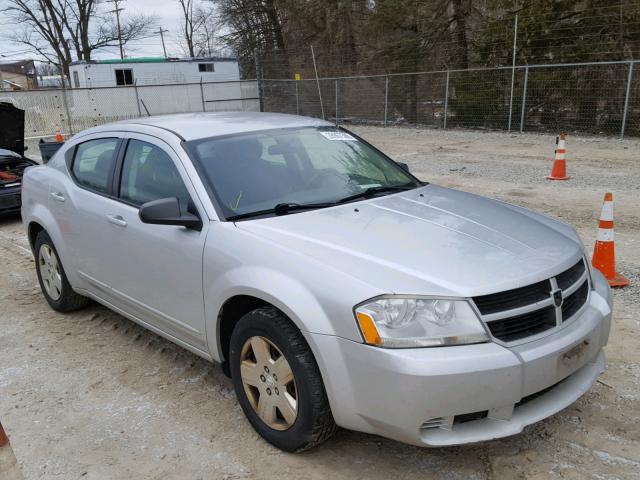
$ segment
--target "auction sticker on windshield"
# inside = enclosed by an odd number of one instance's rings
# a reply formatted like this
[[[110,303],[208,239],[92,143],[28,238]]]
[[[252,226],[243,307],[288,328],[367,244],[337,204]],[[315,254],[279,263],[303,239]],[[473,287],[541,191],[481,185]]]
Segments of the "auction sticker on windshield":
[[[337,141],[356,141],[356,138],[347,133],[339,131],[328,131],[326,132],[320,132],[324,137],[330,140]]]

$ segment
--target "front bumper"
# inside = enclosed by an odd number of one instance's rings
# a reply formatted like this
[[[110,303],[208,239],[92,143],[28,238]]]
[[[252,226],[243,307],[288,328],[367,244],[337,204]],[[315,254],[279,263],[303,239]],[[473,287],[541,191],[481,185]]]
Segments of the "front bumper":
[[[526,426],[541,420],[567,407],[587,391],[605,368],[605,359],[602,347],[607,343],[611,318],[611,296],[605,280],[598,273],[588,306],[572,324],[549,336],[510,348],[491,343],[464,346],[414,349],[382,349],[331,336],[305,334],[320,366],[336,423],[344,428],[376,434],[407,443],[424,446],[456,445],[499,438],[519,433]]]

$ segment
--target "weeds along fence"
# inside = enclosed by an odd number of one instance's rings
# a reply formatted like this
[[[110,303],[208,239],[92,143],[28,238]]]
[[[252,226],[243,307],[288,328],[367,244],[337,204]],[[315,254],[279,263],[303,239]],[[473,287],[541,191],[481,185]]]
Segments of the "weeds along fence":
[[[363,123],[387,126],[408,124],[447,128],[458,127],[514,131],[551,132],[567,131],[592,134],[640,136],[640,61],[536,65],[365,76],[336,77],[298,80],[280,79],[260,80],[260,95],[263,110],[321,117],[341,123]]]
[[[136,86],[34,90],[26,91],[0,91],[0,102],[9,102],[25,111],[25,139],[27,144],[32,145],[40,139],[53,136],[59,131],[66,135],[73,134],[90,127],[114,121],[140,117],[148,114],[155,115],[173,113],[229,111],[259,111],[258,86],[255,80],[242,81]]]

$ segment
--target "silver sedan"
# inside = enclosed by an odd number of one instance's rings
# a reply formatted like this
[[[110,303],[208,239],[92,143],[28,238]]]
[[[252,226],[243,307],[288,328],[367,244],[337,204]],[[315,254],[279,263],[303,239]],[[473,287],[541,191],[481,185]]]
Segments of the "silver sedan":
[[[592,270],[580,239],[572,226],[519,207],[420,181],[407,169],[349,131],[317,119],[266,113],[220,113],[161,116],[109,124],[87,130],[68,140],[47,165],[29,168],[24,176],[22,212],[44,296],[54,310],[65,312],[84,307],[91,298],[204,358],[220,363],[233,380],[237,397],[251,425],[268,441],[286,451],[302,451],[325,441],[339,426],[424,446],[456,445],[508,436],[568,406],[588,390],[606,366],[603,350],[609,336],[612,302],[609,287],[599,272]]]

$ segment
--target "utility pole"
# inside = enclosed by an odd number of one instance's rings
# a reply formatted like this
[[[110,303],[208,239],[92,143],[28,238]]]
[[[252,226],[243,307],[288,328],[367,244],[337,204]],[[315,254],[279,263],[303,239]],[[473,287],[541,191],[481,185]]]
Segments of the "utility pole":
[[[161,27],[159,27],[159,32],[161,39],[164,55],[165,58],[167,58],[167,56],[164,39],[163,34],[164,33],[169,31],[168,29],[164,29]]]
[[[125,9],[119,7],[121,0],[107,0],[108,3],[114,3],[114,9],[109,13],[115,13],[117,22],[118,36],[120,54],[120,58],[124,60],[124,55],[122,39],[120,20],[120,12]]]

